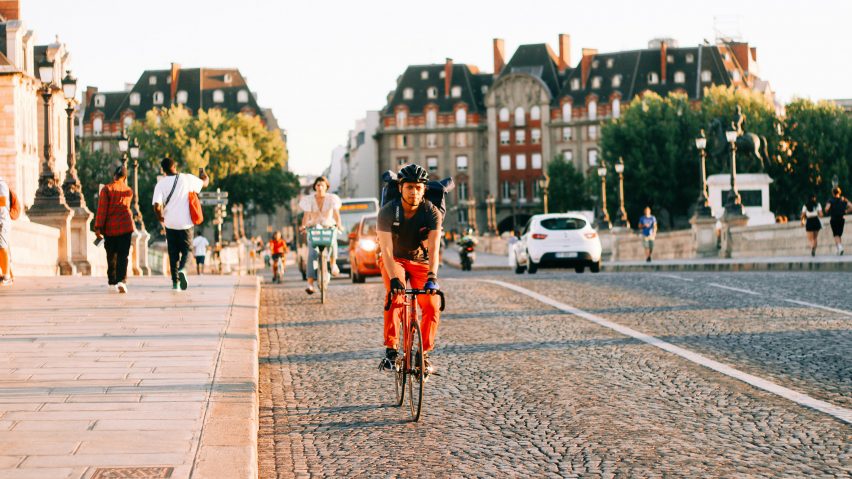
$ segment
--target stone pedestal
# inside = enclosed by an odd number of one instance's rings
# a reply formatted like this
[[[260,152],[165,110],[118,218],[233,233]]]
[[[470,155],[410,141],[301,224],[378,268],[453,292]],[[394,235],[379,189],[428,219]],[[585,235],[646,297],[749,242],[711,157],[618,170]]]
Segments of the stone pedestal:
[[[718,256],[719,252],[716,229],[717,220],[712,217],[703,217],[695,216],[690,220],[694,240],[696,248],[696,257],[709,257]]]
[[[622,260],[624,255],[619,253],[619,243],[620,243],[632,235],[632,229],[625,227],[614,227],[611,231],[612,257],[612,261]]]
[[[92,275],[92,269],[88,257],[88,242],[90,227],[93,215],[85,206],[81,207],[72,207],[73,215],[71,219],[70,226],[71,261],[75,266],[78,273],[84,275]]]
[[[151,275],[151,269],[148,260],[148,242],[150,235],[144,230],[141,231],[137,230],[132,234],[131,243],[131,248],[130,267],[134,276],[147,276]]]
[[[733,228],[746,226],[748,222],[748,217],[744,215],[723,215],[722,220],[721,243],[721,247],[719,251],[719,256],[723,258],[731,258],[734,245],[732,240],[731,229]]]
[[[614,236],[610,230],[602,230],[598,232],[601,243],[602,251],[602,261],[610,261],[614,260]]]
[[[73,211],[62,203],[48,204],[39,204],[38,202],[28,211],[28,215],[31,221],[37,223],[55,228],[59,230],[58,248],[58,255],[57,259],[59,271],[61,275],[72,275],[76,274],[76,268],[73,262],[72,243],[72,231],[71,220],[73,216]]]

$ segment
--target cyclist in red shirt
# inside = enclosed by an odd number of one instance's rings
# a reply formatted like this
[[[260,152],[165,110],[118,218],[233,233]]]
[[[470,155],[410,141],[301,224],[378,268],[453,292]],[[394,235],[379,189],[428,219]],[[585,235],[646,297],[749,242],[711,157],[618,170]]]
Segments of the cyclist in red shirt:
[[[384,205],[378,213],[377,234],[381,250],[380,265],[386,290],[394,295],[390,310],[384,313],[384,343],[387,351],[381,365],[385,369],[391,369],[396,359],[401,309],[404,303],[403,295],[407,276],[413,289],[427,289],[432,294],[418,296],[417,300],[422,312],[422,322],[421,326],[425,366],[427,370],[432,370],[427,355],[434,347],[439,321],[439,302],[435,292],[439,289],[437,278],[442,218],[440,211],[424,197],[429,174],[421,166],[410,164],[401,169],[398,175],[398,182],[401,198]]]
[[[273,280],[274,283],[280,283],[281,279],[279,275],[279,263],[280,265],[280,274],[284,273],[286,258],[285,258],[288,248],[286,241],[282,239],[280,231],[276,231],[273,236],[273,238],[269,243],[270,254],[272,258]]]

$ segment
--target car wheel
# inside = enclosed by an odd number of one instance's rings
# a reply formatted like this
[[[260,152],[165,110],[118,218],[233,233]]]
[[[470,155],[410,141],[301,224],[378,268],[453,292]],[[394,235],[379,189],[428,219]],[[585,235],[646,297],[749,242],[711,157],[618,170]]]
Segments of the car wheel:
[[[583,265],[577,265],[579,266],[575,266],[575,272],[579,274],[583,273],[585,268],[585,266]]]
[[[599,273],[600,271],[601,266],[601,262],[599,259],[599,261],[591,263],[590,266],[590,271],[593,273]]]
[[[526,266],[523,266],[518,263],[517,259],[516,258],[515,265],[515,273],[518,274],[523,274],[526,269]]]
[[[529,254],[530,253],[527,253],[528,261],[527,259],[528,264],[527,271],[530,274],[534,274],[537,272],[538,268],[538,264],[534,262]]]

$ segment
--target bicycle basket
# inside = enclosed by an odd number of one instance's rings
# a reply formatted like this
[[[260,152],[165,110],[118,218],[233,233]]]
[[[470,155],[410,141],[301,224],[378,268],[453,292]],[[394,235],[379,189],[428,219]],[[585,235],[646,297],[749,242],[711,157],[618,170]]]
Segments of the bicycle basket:
[[[335,234],[336,230],[331,228],[312,228],[308,230],[308,237],[310,242],[315,246],[323,246],[328,247],[332,245],[335,240]]]

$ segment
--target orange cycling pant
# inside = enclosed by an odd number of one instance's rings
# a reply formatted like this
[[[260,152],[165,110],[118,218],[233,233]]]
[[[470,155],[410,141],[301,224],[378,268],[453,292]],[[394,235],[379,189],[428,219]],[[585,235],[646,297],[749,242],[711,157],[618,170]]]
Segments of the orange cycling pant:
[[[432,351],[440,320],[439,305],[439,297],[435,295],[418,295],[417,300],[422,313],[421,329],[424,352]],[[393,298],[390,310],[384,312],[384,345],[389,348],[396,348],[398,344],[400,323],[404,299],[404,295],[397,295]],[[403,268],[408,274],[410,284],[412,289],[422,289],[426,282],[429,270],[427,264],[415,262],[399,258],[394,258],[397,264]],[[387,272],[382,263],[382,258],[379,258],[379,265],[386,290],[385,299],[387,293],[390,289],[390,279]],[[404,284],[406,278],[399,278]]]

